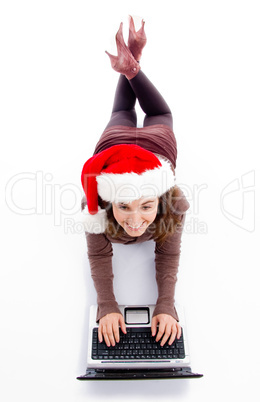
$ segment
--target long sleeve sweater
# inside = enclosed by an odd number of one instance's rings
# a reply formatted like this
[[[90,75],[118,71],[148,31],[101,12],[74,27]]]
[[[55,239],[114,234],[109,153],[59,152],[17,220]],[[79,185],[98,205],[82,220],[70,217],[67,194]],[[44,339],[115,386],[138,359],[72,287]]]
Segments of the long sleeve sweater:
[[[92,276],[97,294],[97,302],[98,304],[97,321],[108,313],[120,313],[113,289],[113,277],[112,260],[113,252],[112,243],[130,244],[139,243],[153,239],[152,234],[146,232],[139,237],[131,237],[125,231],[122,237],[116,239],[106,234],[94,234],[86,233],[87,244],[88,248],[88,254]],[[174,296],[180,257],[181,245],[181,240],[186,211],[190,206],[183,194],[175,204],[175,213],[180,215],[182,224],[174,234],[167,237],[163,243],[159,243],[155,242],[155,260],[156,278],[158,290],[158,297],[153,316],[163,313],[171,315],[178,321],[178,316],[174,304]]]

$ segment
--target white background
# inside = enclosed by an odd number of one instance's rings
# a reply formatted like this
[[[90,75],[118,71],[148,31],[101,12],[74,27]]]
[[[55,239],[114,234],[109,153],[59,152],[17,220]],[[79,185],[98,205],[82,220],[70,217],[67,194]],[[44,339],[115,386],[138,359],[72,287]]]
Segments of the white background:
[[[0,327],[1,397],[6,402],[19,400],[36,401],[130,401],[136,398],[153,401],[214,401],[234,399],[258,400],[259,356],[259,211],[255,208],[259,203],[259,112],[260,108],[259,5],[257,1],[201,1],[84,1],[72,0],[19,1],[5,0],[0,5],[1,155],[1,314]],[[191,205],[184,234],[176,298],[185,308],[193,370],[205,374],[202,379],[165,381],[92,383],[76,381],[76,377],[86,370],[86,348],[89,306],[97,301],[89,271],[85,239],[77,223],[81,196],[80,177],[83,164],[92,154],[95,145],[109,118],[118,75],[111,68],[105,50],[115,52],[114,36],[122,20],[127,34],[127,14],[145,18],[148,42],[143,54],[142,69],[156,85],[171,106],[174,118],[174,130],[178,143],[177,180],[186,192]],[[120,245],[114,248],[115,292],[120,303],[147,303],[156,301],[152,244],[148,243],[137,247]]]

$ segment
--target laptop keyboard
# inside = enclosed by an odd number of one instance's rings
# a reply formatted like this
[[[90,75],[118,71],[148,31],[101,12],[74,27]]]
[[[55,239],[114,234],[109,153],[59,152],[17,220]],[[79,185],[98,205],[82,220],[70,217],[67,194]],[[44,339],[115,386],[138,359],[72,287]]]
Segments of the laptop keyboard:
[[[164,347],[160,346],[160,342],[155,341],[156,336],[152,337],[151,332],[151,328],[143,327],[127,327],[127,334],[124,334],[120,329],[120,341],[114,347],[112,346],[108,347],[103,340],[101,344],[98,339],[98,328],[93,329],[92,359],[97,360],[135,360],[180,359],[185,359],[185,353],[183,339],[183,333],[180,339],[175,339],[172,345],[165,344]]]

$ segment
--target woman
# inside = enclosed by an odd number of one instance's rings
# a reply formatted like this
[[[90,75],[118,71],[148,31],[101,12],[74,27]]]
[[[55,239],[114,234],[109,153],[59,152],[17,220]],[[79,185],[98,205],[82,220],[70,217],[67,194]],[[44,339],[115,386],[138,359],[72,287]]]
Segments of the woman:
[[[172,115],[167,103],[141,70],[139,64],[143,48],[146,43],[143,20],[141,30],[136,33],[132,17],[130,17],[128,47],[124,41],[122,31],[122,22],[116,37],[118,56],[113,56],[107,52],[114,70],[120,73],[111,118],[96,147],[93,156],[85,163],[82,173],[82,184],[86,197],[82,202],[91,272],[98,298],[97,322],[99,322],[99,341],[104,340],[109,347],[119,341],[119,325],[125,334],[126,327],[113,293],[112,250],[112,243],[133,244],[153,239],[155,243],[155,255],[156,277],[158,288],[158,297],[152,320],[151,330],[157,341],[161,341],[162,347],[167,341],[171,345],[176,337],[180,338],[181,328],[178,322],[178,316],[174,306],[174,294],[179,262],[181,237],[185,214],[189,205],[182,192],[175,184],[174,170],[176,166],[177,151],[175,138],[172,129]],[[137,128],[135,106],[136,98],[145,113],[143,128]]]

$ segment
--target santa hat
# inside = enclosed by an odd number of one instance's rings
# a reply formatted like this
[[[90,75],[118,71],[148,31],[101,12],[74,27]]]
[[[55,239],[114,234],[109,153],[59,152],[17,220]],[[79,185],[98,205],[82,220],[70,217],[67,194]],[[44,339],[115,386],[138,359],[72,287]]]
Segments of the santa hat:
[[[159,197],[175,185],[175,177],[171,167],[170,163],[158,157],[151,152],[137,145],[131,144],[119,144],[111,147],[93,156],[84,164],[81,179],[82,184],[87,200],[87,204],[83,211],[83,221],[86,231],[90,233],[102,233],[106,231],[107,220],[106,209],[101,209],[98,205],[98,195],[105,201],[119,203],[128,203],[143,197]]]

